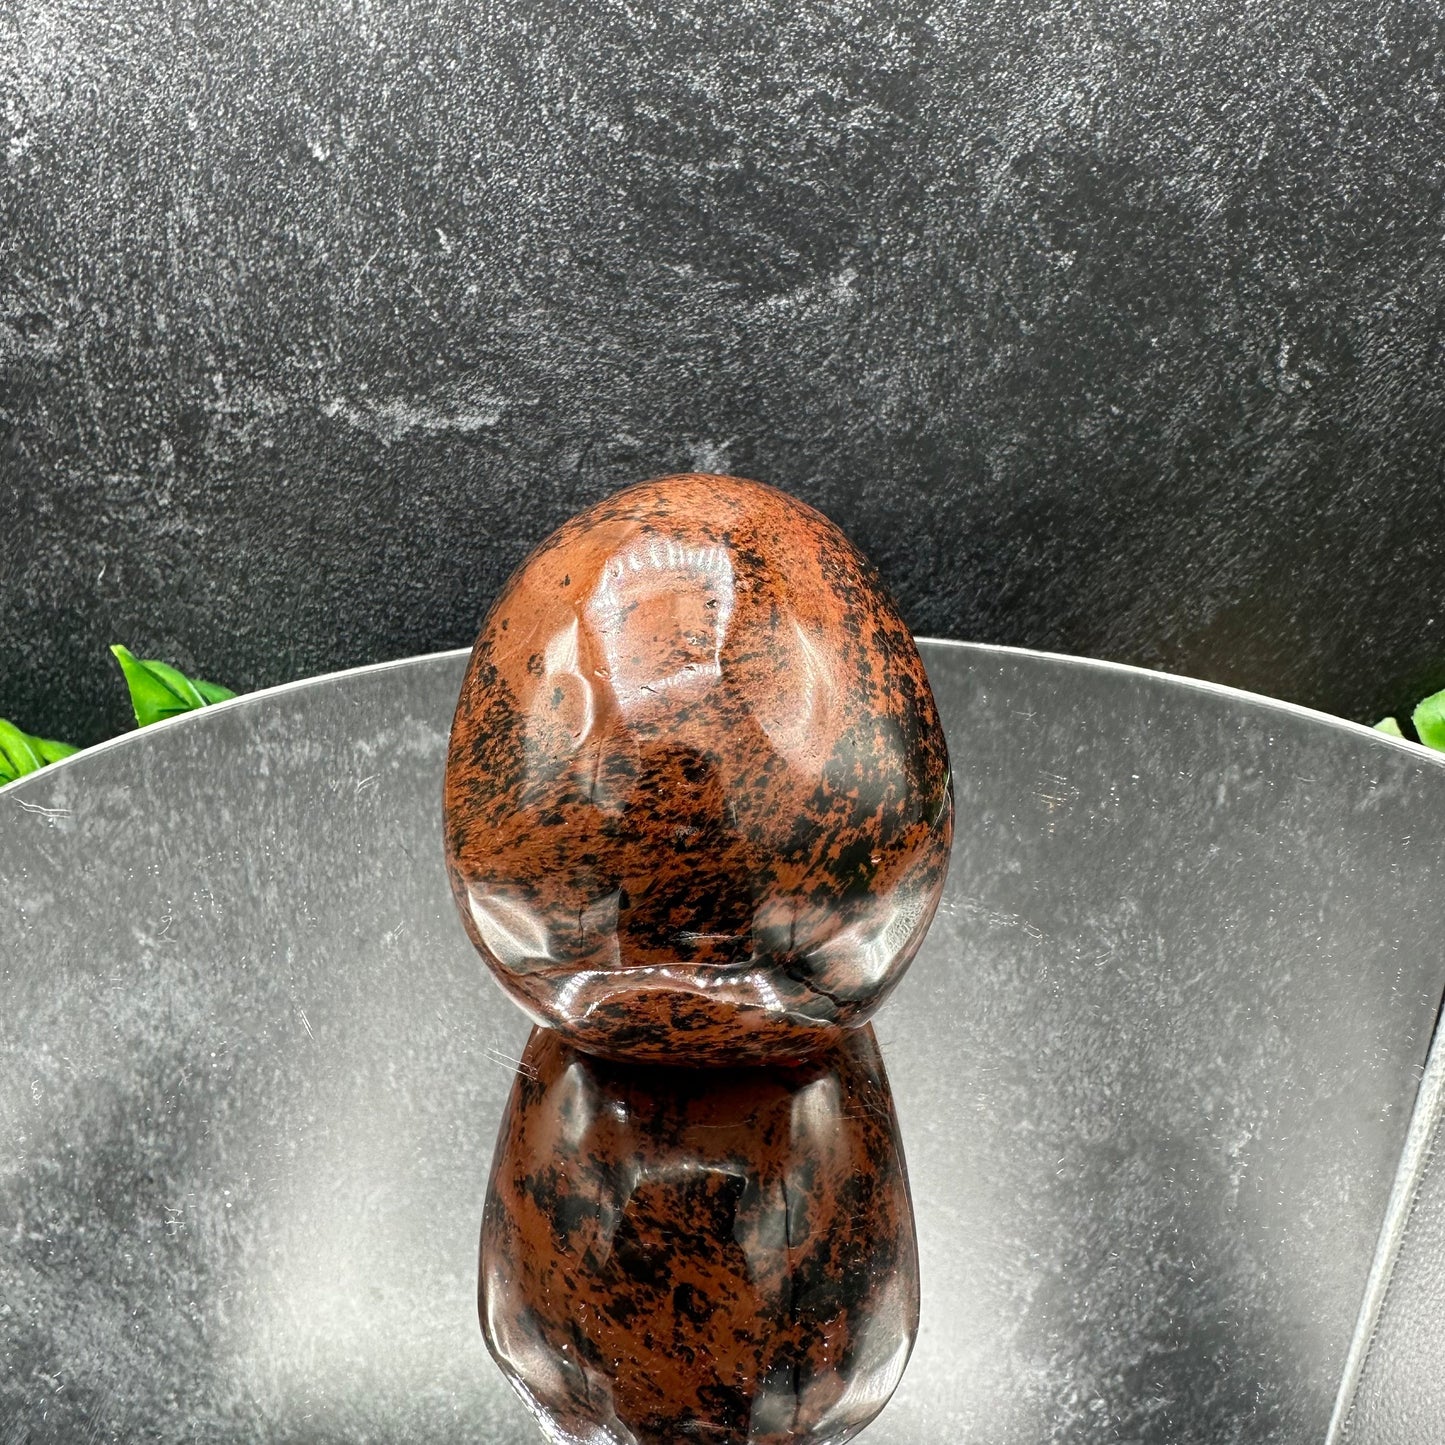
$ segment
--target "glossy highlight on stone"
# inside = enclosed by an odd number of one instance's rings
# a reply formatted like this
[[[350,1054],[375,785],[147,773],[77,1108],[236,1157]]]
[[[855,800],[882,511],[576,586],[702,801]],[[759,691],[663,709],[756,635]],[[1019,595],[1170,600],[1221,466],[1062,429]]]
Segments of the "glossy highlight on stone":
[[[825,1445],[850,1439],[883,1409],[903,1374],[917,1329],[920,1291],[914,1220],[891,1093],[871,1028],[862,1028],[799,1066],[698,1071],[618,1064],[579,1053],[550,1030],[535,1030],[528,1044],[501,1127],[484,1211],[479,1263],[479,1311],[488,1348],[551,1440],[562,1445],[672,1445],[694,1440],[723,1445]]]
[[[949,758],[931,691],[913,640],[868,560],[820,513],[777,489],[733,478],[683,474],[630,487],[574,518],[540,546],[514,575],[485,618],[459,697],[446,769],[444,835],[452,888],[469,935],[504,987],[536,1022],[558,1028],[579,1048],[616,1059],[701,1064],[800,1059],[871,1016],[917,952],[943,888],[954,821]]]

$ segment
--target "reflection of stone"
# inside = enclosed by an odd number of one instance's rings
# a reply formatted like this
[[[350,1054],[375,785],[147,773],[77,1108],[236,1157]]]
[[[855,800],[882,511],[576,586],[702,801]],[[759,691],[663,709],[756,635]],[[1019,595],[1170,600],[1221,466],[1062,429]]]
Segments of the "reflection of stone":
[[[868,561],[823,516],[781,492],[739,479],[684,475],[632,488],[576,517],[533,553],[487,614],[460,694],[447,766],[445,843],[454,890],[468,932],[506,989],[533,1016],[593,1054],[642,1062],[708,1064],[796,1060],[870,1017],[918,950],[942,890],[953,826],[947,750],[928,682],[912,639]]]
[[[847,1439],[881,1411],[902,1376],[917,1328],[919,1301],[914,1223],[891,1094],[872,1030],[864,1027],[798,1067],[698,1072],[607,1063],[576,1052],[549,1030],[531,1036],[504,1118],[489,1187],[481,1236],[479,1304],[487,1345],[550,1439],[568,1445],[673,1445],[692,1440],[728,1445],[818,1445]]]

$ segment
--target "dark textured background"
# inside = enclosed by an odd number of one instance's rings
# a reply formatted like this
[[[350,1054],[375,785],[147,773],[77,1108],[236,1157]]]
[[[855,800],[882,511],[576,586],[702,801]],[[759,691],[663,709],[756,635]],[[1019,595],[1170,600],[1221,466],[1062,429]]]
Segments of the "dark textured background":
[[[1445,607],[1437,588],[1445,523],[1445,11],[1439,3],[979,0],[943,5],[292,0],[3,0],[0,40],[0,715],[84,743],[126,725],[122,686],[103,649],[113,639],[238,687],[469,641],[492,593],[533,542],[581,504],[636,478],[685,467],[735,471],[784,485],[824,508],[877,559],[915,631],[1081,652],[1192,672],[1369,719],[1445,682]]]

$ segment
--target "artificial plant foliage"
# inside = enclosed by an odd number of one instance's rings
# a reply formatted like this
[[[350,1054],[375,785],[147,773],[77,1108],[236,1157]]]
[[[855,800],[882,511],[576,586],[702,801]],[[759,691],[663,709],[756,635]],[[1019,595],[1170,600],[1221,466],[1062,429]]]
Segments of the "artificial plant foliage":
[[[1445,689],[1422,700],[1413,711],[1411,719],[1420,742],[1431,748],[1445,752]]]
[[[214,683],[190,678],[165,662],[137,659],[123,645],[115,644],[110,648],[120,665],[130,692],[130,698],[138,726],[144,727],[152,723],[234,697],[234,692]]]
[[[1425,698],[1416,706],[1411,715],[1411,722],[1420,743],[1434,750],[1445,752],[1445,689]],[[1375,729],[1394,737],[1405,738],[1405,734],[1395,717],[1386,717],[1374,725]]]
[[[8,721],[0,718],[0,786],[77,752],[77,748],[68,744],[27,734]]]

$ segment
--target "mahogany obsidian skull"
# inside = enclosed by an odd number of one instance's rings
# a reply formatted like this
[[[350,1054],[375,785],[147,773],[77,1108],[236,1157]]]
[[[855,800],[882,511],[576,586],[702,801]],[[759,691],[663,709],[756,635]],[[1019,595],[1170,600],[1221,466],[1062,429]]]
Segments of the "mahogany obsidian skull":
[[[550,1030],[534,1030],[504,1115],[485,1207],[480,1246],[479,1305],[487,1346],[552,1441],[573,1445],[672,1445],[692,1439],[726,1445],[835,1445],[856,1433],[883,1409],[903,1374],[919,1322],[919,1276],[914,1220],[890,1091],[871,1029],[863,1028],[796,1066],[709,1071],[643,1067],[587,1058]]]
[[[954,810],[946,743],[917,648],[870,562],[824,516],[781,491],[735,478],[685,474],[636,485],[579,514],[546,540],[512,577],[486,617],[467,670],[453,724],[445,785],[445,843],[452,886],[467,931],[503,986],[536,1022],[555,1027],[580,1049],[615,1058],[699,1065],[800,1058],[871,1016],[918,950],[943,889]]]

